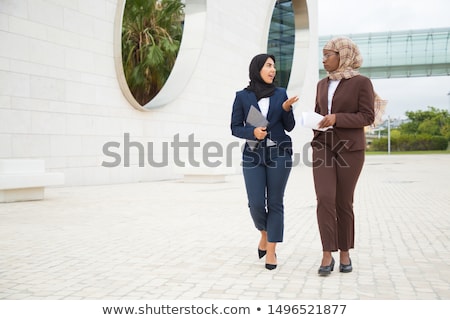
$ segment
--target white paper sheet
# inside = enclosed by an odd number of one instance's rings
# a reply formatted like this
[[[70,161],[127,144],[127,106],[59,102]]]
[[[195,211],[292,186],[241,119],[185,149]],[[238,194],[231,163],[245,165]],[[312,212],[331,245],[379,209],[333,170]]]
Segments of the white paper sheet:
[[[323,128],[318,128],[318,125],[320,121],[325,117],[315,112],[302,112],[302,126],[316,130],[323,131],[325,131],[331,128],[333,128],[333,126],[331,126]]]

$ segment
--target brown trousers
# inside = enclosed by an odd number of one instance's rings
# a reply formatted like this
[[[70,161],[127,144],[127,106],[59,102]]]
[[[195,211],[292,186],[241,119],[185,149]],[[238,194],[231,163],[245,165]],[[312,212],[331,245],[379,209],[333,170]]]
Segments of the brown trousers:
[[[312,142],[313,152],[313,173],[317,202],[317,217],[319,230],[321,238],[323,251],[347,251],[354,247],[354,214],[353,209],[354,191],[364,163],[365,154],[365,150],[349,151],[344,147],[344,143],[338,140],[331,129],[316,136]]]

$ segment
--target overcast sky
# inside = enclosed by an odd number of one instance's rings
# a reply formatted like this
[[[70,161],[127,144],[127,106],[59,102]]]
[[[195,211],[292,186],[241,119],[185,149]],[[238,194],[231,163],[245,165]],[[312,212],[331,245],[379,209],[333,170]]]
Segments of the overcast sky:
[[[318,0],[318,24],[319,36],[357,33],[378,32],[419,29],[450,27],[450,0],[429,0],[423,1],[395,0]],[[382,98],[388,100],[387,108],[385,115],[389,115],[393,118],[400,117],[405,119],[405,111],[410,110],[415,111],[419,109],[426,110],[427,106],[432,106],[442,109],[450,110],[450,76],[444,77],[405,78],[387,79],[373,79],[374,88]]]

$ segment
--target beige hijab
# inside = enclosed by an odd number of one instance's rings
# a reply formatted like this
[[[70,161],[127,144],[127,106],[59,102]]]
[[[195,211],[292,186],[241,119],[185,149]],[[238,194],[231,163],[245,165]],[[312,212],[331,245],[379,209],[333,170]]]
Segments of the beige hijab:
[[[352,40],[346,37],[341,36],[333,38],[325,44],[323,50],[330,50],[339,53],[340,62],[338,68],[332,72],[328,72],[328,77],[332,80],[348,79],[360,74],[358,69],[361,67],[363,60],[362,56],[358,47]],[[382,122],[382,116],[384,113],[387,101],[382,99],[375,91],[374,93],[375,98],[374,103],[375,119],[373,125],[374,127]]]
[[[338,69],[332,72],[328,72],[328,77],[333,80],[348,79],[360,74],[358,70],[362,64],[363,60],[360,51],[357,45],[350,39],[342,36],[333,38],[325,44],[323,50],[330,50],[339,53],[339,57],[340,61]]]

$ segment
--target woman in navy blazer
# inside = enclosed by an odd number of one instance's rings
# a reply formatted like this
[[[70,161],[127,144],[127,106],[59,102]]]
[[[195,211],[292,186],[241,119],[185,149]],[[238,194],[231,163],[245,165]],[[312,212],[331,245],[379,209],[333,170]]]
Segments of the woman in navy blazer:
[[[362,63],[362,58],[358,47],[347,37],[336,37],[327,42],[323,49],[323,65],[329,76],[319,81],[317,88],[315,112],[325,116],[319,124],[319,128],[333,127],[325,131],[316,130],[312,141],[313,153],[313,172],[315,188],[317,199],[317,220],[322,243],[322,261],[318,271],[319,275],[328,276],[334,268],[334,259],[331,253],[339,251],[340,260],[339,271],[346,273],[353,271],[352,263],[348,251],[354,247],[354,223],[353,200],[355,188],[364,163],[366,145],[364,127],[373,124],[375,95],[370,79],[360,74],[358,70]]]
[[[259,258],[266,256],[265,267],[270,270],[276,269],[277,263],[275,250],[277,242],[283,242],[284,220],[284,208],[283,201],[285,189],[292,165],[292,145],[291,138],[285,133],[292,130],[295,125],[295,121],[291,105],[298,100],[297,95],[288,99],[286,89],[275,86],[274,81],[276,73],[274,55],[260,54],[252,59],[249,68],[250,83],[246,88],[236,93],[231,120],[231,130],[233,135],[247,140],[243,152],[243,173],[247,194],[249,209],[255,226],[261,233],[258,249]],[[267,124],[259,126],[252,125],[252,120],[247,118],[252,106],[267,120]]]

